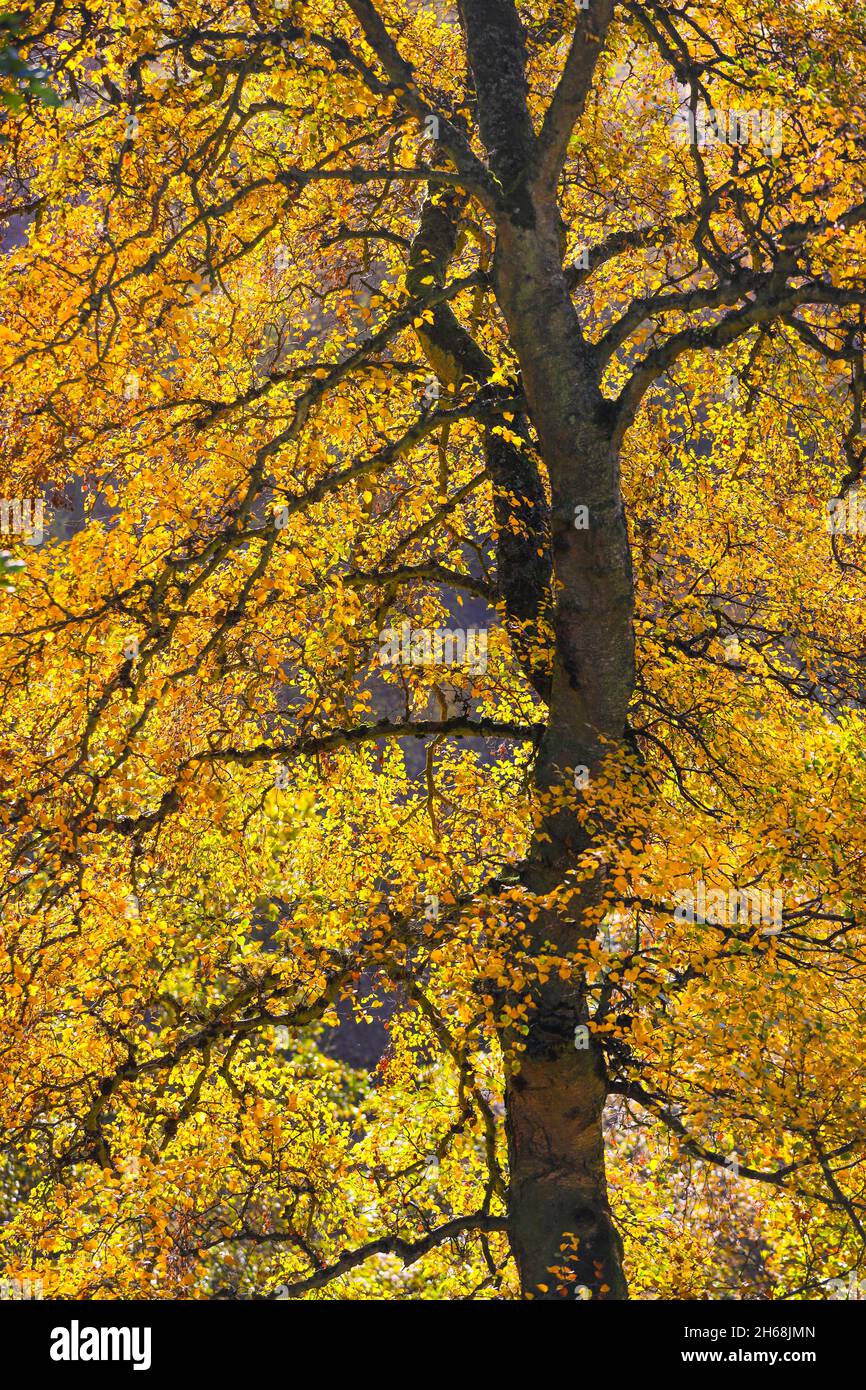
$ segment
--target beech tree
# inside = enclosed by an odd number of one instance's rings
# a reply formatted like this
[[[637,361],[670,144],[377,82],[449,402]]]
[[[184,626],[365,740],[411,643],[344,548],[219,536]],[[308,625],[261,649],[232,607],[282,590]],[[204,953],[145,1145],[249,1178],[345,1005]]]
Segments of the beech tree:
[[[8,549],[0,622],[3,908],[2,961],[3,1261],[7,1271],[79,1297],[569,1298],[830,1296],[864,1261],[864,679],[863,400],[866,291],[866,26],[855,1],[516,0],[174,0],[33,0],[16,8],[13,57],[1,67],[3,545]],[[387,1022],[387,1048],[370,1069],[350,1067],[326,1044],[350,1019]]]

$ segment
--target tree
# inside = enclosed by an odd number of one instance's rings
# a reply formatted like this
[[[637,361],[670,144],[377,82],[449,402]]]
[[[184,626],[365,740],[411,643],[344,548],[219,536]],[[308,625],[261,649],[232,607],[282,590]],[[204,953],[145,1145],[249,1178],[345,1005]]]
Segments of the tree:
[[[8,1143],[6,1262],[82,1295],[360,1295],[622,1297],[701,1296],[738,1286],[793,1297],[830,1289],[863,1261],[863,665],[861,480],[864,306],[864,23],[854,3],[525,4],[472,0],[438,10],[397,0],[310,3],[117,0],[102,9],[36,0],[21,8],[17,52],[63,99],[56,109],[21,90],[2,145],[4,214],[20,232],[3,257],[4,544],[26,563],[3,598],[4,1117]],[[370,1077],[328,1059],[315,1042],[349,1002],[361,1019],[387,1008],[389,1049]],[[659,1232],[685,1215],[686,1256]],[[43,500],[55,518],[36,544]]]

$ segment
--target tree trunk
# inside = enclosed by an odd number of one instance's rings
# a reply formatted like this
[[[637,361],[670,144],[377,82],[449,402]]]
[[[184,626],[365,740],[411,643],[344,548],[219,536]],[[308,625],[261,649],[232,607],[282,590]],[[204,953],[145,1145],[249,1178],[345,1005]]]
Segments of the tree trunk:
[[[506,1098],[510,1172],[509,1193],[509,1234],[524,1293],[543,1300],[587,1295],[607,1300],[627,1297],[621,1257],[621,1243],[609,1213],[605,1175],[602,1118],[606,1089],[599,1049],[578,1052],[574,1046],[574,1025],[583,1015],[578,996],[568,997],[563,990],[559,998],[545,992],[539,1000],[519,1070],[507,1077]]]
[[[562,785],[576,767],[598,773],[607,741],[622,742],[633,681],[633,588],[628,539],[620,491],[618,460],[596,379],[591,347],[584,342],[562,271],[558,217],[536,207],[533,217],[502,221],[498,229],[494,284],[520,364],[524,389],[551,482],[553,554],[557,589],[554,620],[556,643],[548,727],[535,770],[540,791]],[[537,992],[525,1050],[507,1078],[507,1127],[510,1156],[510,1220],[513,1246],[524,1293],[543,1298],[574,1297],[576,1284],[605,1299],[627,1297],[619,1238],[610,1219],[605,1178],[602,1118],[606,1087],[601,1049],[576,1050],[574,1029],[587,1018],[582,988],[556,979]],[[532,847],[522,880],[533,893],[546,894],[559,885],[588,843],[572,812],[560,811],[546,818]],[[597,878],[563,918],[547,911],[527,927],[534,950],[543,951],[549,942],[566,951],[595,927],[582,921],[582,909],[596,902],[602,885]],[[576,507],[588,508],[588,529],[576,527]],[[562,1281],[550,1273],[552,1267],[569,1271]]]

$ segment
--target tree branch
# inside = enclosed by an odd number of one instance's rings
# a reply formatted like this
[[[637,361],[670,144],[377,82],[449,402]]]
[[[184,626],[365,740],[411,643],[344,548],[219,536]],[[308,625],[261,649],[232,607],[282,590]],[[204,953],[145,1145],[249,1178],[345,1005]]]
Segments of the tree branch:
[[[614,0],[594,0],[589,11],[578,10],[571,47],[560,79],[545,116],[537,144],[537,186],[543,194],[550,195],[554,193],[567,153],[571,134],[583,112],[595,71],[614,12]]]
[[[508,1230],[506,1218],[478,1213],[470,1216],[456,1217],[417,1240],[411,1241],[397,1235],[383,1236],[356,1250],[344,1253],[336,1262],[299,1281],[281,1286],[267,1297],[272,1301],[282,1295],[293,1298],[322,1287],[343,1275],[349,1273],[371,1258],[383,1255],[393,1255],[401,1259],[406,1268],[446,1241],[472,1231],[491,1232]]]

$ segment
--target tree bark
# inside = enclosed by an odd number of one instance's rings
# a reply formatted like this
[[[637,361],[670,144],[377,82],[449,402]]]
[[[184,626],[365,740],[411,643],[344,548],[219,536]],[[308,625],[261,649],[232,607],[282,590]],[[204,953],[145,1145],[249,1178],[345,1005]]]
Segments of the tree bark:
[[[550,535],[555,583],[553,663],[549,691],[549,721],[534,771],[539,792],[562,788],[578,766],[596,776],[608,750],[623,739],[634,678],[632,573],[611,408],[600,394],[597,354],[584,338],[562,269],[564,239],[556,192],[572,129],[582,112],[614,9],[613,0],[595,0],[590,13],[578,13],[567,60],[539,133],[528,105],[526,38],[514,0],[459,0],[478,127],[495,184],[493,285],[521,369],[522,385],[551,487]],[[524,1294],[550,1299],[573,1296],[577,1284],[598,1299],[627,1297],[619,1239],[610,1216],[605,1179],[602,1116],[606,1093],[604,1058],[594,1041],[586,1051],[575,1048],[575,1029],[588,1015],[583,984],[554,980],[536,991],[524,1051],[506,1064],[506,1121],[510,1158],[509,1229]],[[551,811],[538,830],[521,876],[528,890],[544,897],[562,884],[588,844],[574,811]],[[590,909],[597,904],[603,886],[598,873],[566,910],[550,907],[524,926],[533,953],[544,954],[551,945],[565,953],[596,930]],[[586,530],[575,525],[578,506],[589,510]]]
[[[560,787],[573,769],[586,766],[591,777],[599,771],[607,747],[622,741],[633,683],[633,585],[627,529],[621,500],[618,459],[595,373],[591,347],[584,343],[562,271],[558,217],[537,206],[531,219],[504,220],[498,225],[494,285],[521,367],[525,394],[549,475],[552,494],[552,537],[556,587],[554,621],[556,638],[548,726],[535,768],[540,791]],[[603,1057],[593,1040],[586,1051],[575,1048],[575,1027],[587,1019],[583,987],[554,980],[537,992],[524,1051],[507,1076],[506,1103],[510,1169],[509,1222],[523,1293],[550,1299],[573,1296],[577,1287],[603,1299],[626,1298],[620,1241],[610,1217],[605,1179],[602,1119],[606,1087]],[[522,879],[533,893],[545,894],[559,886],[588,843],[573,813],[552,812],[538,830]],[[564,918],[549,910],[527,927],[534,951],[544,952],[550,943],[564,952],[595,929],[581,917],[598,899],[601,885],[597,877]],[[576,507],[588,508],[588,529],[575,526]],[[552,1268],[568,1271],[564,1279],[551,1274]]]

